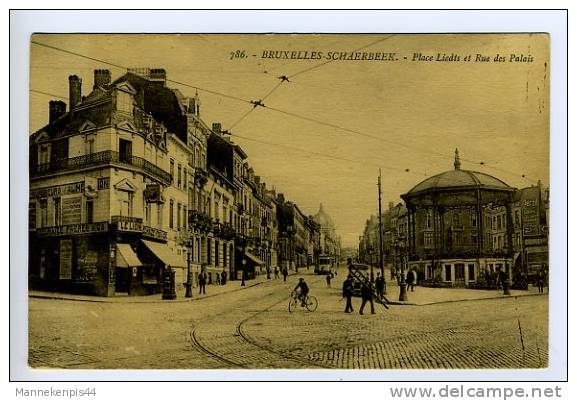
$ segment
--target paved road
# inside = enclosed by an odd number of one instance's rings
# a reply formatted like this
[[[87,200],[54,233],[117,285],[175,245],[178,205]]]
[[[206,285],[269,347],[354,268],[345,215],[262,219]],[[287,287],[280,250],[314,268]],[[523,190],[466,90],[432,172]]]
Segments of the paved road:
[[[146,304],[98,303],[30,298],[29,362],[32,367],[158,369],[346,368],[498,368],[543,367],[547,365],[547,297],[540,296],[460,302],[423,306],[393,306],[387,311],[377,305],[377,315],[343,314],[339,288],[342,274],[333,283],[333,288],[327,288],[323,278],[311,275],[307,277],[313,292],[319,299],[319,309],[313,314],[300,309],[291,315],[287,312],[288,296],[298,276],[291,277],[287,283],[273,280],[248,289],[188,303],[162,303]]]

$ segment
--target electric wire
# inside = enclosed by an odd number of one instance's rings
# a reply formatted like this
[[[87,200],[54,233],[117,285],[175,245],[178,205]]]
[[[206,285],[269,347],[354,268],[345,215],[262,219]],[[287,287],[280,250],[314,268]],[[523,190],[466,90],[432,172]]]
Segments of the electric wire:
[[[398,142],[388,140],[355,130],[344,127],[288,111],[268,106],[267,105],[266,109],[318,124],[330,127],[354,134],[374,139],[383,142],[403,147],[412,150],[417,150],[425,154],[441,157],[446,160],[447,156],[438,152],[433,152],[429,149],[420,149],[414,146],[408,145]],[[30,43],[54,50],[118,68],[129,71],[129,68],[118,64],[54,46],[34,41]],[[186,83],[169,79],[165,81],[179,85],[202,91],[218,96],[250,104],[255,104],[246,99]],[[535,182],[525,175],[491,166],[485,163],[463,158],[460,160],[478,165],[482,165],[486,167],[501,171],[516,177],[520,177],[530,181]],[[328,60],[326,62],[307,68],[289,76],[294,77],[325,65],[335,60]],[[364,49],[395,36],[394,34],[380,39],[356,50],[357,51]],[[251,113],[246,113],[244,118]]]
[[[329,59],[329,60],[307,68],[300,71],[291,75],[289,75],[289,78],[293,78],[297,76],[316,69],[335,61],[334,59]],[[351,52],[354,53],[372,46],[387,40],[395,36],[396,36],[396,34],[392,34],[388,36],[383,38],[382,38],[356,49]]]

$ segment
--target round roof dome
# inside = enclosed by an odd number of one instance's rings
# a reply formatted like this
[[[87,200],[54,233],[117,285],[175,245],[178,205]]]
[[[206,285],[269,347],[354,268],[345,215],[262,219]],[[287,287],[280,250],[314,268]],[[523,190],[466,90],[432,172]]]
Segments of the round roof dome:
[[[407,195],[417,194],[426,191],[440,189],[454,189],[470,187],[482,187],[488,189],[495,189],[510,190],[514,189],[499,179],[487,174],[479,172],[467,170],[461,170],[458,149],[455,152],[455,169],[444,172],[428,178],[418,184],[409,191]]]
[[[314,221],[322,227],[325,228],[333,228],[334,224],[332,219],[325,211],[321,202],[319,209],[319,210],[316,215],[313,216]]]

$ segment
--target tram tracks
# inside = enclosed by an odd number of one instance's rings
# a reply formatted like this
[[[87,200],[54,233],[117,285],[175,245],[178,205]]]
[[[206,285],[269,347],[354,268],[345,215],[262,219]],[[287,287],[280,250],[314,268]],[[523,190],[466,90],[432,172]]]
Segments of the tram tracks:
[[[276,350],[274,348],[258,342],[248,334],[245,326],[252,319],[263,313],[267,312],[284,302],[288,302],[289,298],[283,294],[281,298],[268,305],[264,308],[252,313],[246,312],[239,312],[242,306],[252,306],[259,301],[253,299],[244,301],[243,305],[239,305],[235,311],[225,311],[211,317],[209,321],[193,326],[189,332],[189,339],[191,347],[216,362],[215,368],[236,369],[251,369],[274,368],[288,369],[309,368],[327,368],[327,366],[316,363],[307,358],[301,358],[297,356]],[[278,289],[264,295],[261,299],[268,299],[278,293]],[[233,322],[226,318],[227,313],[233,315]],[[314,282],[321,281],[318,277]]]

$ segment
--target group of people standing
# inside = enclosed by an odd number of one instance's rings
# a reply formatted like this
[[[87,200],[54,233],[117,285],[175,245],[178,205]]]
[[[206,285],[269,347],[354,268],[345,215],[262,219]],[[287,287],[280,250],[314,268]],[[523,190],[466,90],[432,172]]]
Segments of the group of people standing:
[[[197,279],[199,287],[199,294],[206,294],[206,287],[207,283],[212,285],[212,275],[207,275],[206,271],[202,270],[198,275]],[[215,273],[215,281],[216,285],[225,285],[227,281],[227,274],[224,270],[220,273]]]
[[[369,303],[371,310],[371,314],[375,314],[374,301],[375,296],[379,299],[383,298],[386,291],[386,284],[383,276],[382,277],[379,272],[374,282],[374,287],[372,282],[367,279],[359,281],[360,287],[361,305],[359,310],[359,314],[362,315],[366,304]],[[352,298],[354,294],[355,284],[353,275],[349,273],[343,284],[342,291],[342,295],[346,300],[345,313],[350,313],[354,312],[352,302]]]

